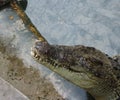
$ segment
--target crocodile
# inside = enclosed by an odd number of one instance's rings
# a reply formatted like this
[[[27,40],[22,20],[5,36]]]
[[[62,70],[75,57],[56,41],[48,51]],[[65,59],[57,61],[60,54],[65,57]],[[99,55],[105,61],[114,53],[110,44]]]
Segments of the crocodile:
[[[23,10],[25,10],[26,7],[24,6],[25,8],[23,8],[23,4],[25,3],[21,3],[18,1],[22,1],[26,3],[25,5],[28,3],[24,1],[26,0],[1,0],[0,2],[1,4],[0,6],[4,6],[5,5],[4,1],[7,3],[9,2],[7,1],[11,1],[10,6],[13,8],[23,21],[27,28],[37,36],[39,40],[36,41],[31,50],[31,54],[35,60],[41,64],[45,65],[48,68],[57,73],[61,76],[65,78],[65,79],[82,88],[89,92],[96,100],[120,100],[120,56],[111,57],[97,49],[93,47],[89,47],[81,45],[68,46],[60,45],[55,45],[49,44],[45,38],[43,37],[32,23],[26,14]]]
[[[48,68],[57,73],[61,76],[67,80],[80,87],[84,89],[92,95],[95,99],[96,100],[120,100],[120,56],[111,57],[97,49],[93,47],[89,47],[81,45],[66,46],[62,45],[52,45],[50,44],[46,41],[37,40],[31,49],[31,54],[35,60],[41,64],[45,65]]]

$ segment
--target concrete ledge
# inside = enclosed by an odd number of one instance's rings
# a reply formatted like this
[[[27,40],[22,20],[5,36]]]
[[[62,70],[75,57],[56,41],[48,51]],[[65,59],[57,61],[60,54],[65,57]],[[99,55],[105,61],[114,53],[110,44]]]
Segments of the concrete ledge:
[[[19,91],[10,84],[0,77],[0,100],[29,100],[26,96]]]

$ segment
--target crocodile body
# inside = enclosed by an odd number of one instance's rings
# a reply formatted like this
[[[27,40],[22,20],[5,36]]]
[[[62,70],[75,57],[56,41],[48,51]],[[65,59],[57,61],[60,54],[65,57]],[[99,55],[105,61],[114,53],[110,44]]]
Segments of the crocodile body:
[[[40,63],[46,66],[53,71],[57,73],[69,81],[75,84],[89,92],[96,100],[119,100],[120,96],[120,73],[119,57],[112,58],[100,51],[92,47],[87,47],[82,45],[70,46],[55,45],[51,45],[44,41],[44,42],[37,40],[31,51],[32,56]]]

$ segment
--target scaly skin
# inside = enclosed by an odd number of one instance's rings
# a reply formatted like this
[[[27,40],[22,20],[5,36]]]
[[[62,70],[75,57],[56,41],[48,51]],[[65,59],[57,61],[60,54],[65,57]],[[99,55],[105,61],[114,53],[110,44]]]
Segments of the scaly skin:
[[[11,1],[10,4],[11,6],[17,13],[23,21],[26,27],[38,37],[41,41],[37,41],[32,49],[32,51],[31,53],[36,60],[43,64],[47,67],[60,75],[71,82],[83,88],[89,92],[97,100],[119,100],[120,98],[120,64],[119,57],[114,58],[114,59],[106,55],[100,51],[94,48],[90,47],[80,46],[82,45],[76,46],[64,46],[52,45],[48,44],[44,38],[35,27],[31,22],[30,20],[23,10],[22,7],[24,3],[23,2],[21,6],[19,0],[16,3],[16,0],[1,0],[0,3],[0,8],[1,10],[3,6]],[[24,0],[22,1],[25,2]]]
[[[114,59],[110,57],[102,52],[92,47],[87,47],[80,45],[72,46],[52,45],[48,44],[47,42],[38,40],[39,41],[36,41],[31,51],[32,56],[40,63],[44,65],[53,71],[57,73],[69,81],[75,84],[89,92],[96,100],[118,100],[116,99],[120,98],[120,81],[119,83],[120,75],[120,69],[119,64],[118,57],[114,58]]]

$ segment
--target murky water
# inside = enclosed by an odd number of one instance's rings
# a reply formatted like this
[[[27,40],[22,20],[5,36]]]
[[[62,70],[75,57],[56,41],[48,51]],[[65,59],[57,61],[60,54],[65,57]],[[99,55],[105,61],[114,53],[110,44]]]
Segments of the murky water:
[[[120,41],[119,36],[120,38],[120,0],[99,0],[101,1],[95,0],[50,0],[52,1],[46,0],[30,0],[28,6],[27,11],[26,11],[29,16],[32,20],[33,22],[40,31],[47,39],[50,43],[57,44],[63,44],[70,45],[81,44],[86,45],[93,46],[105,52],[110,55],[115,55],[120,53],[120,49],[119,45]]]

